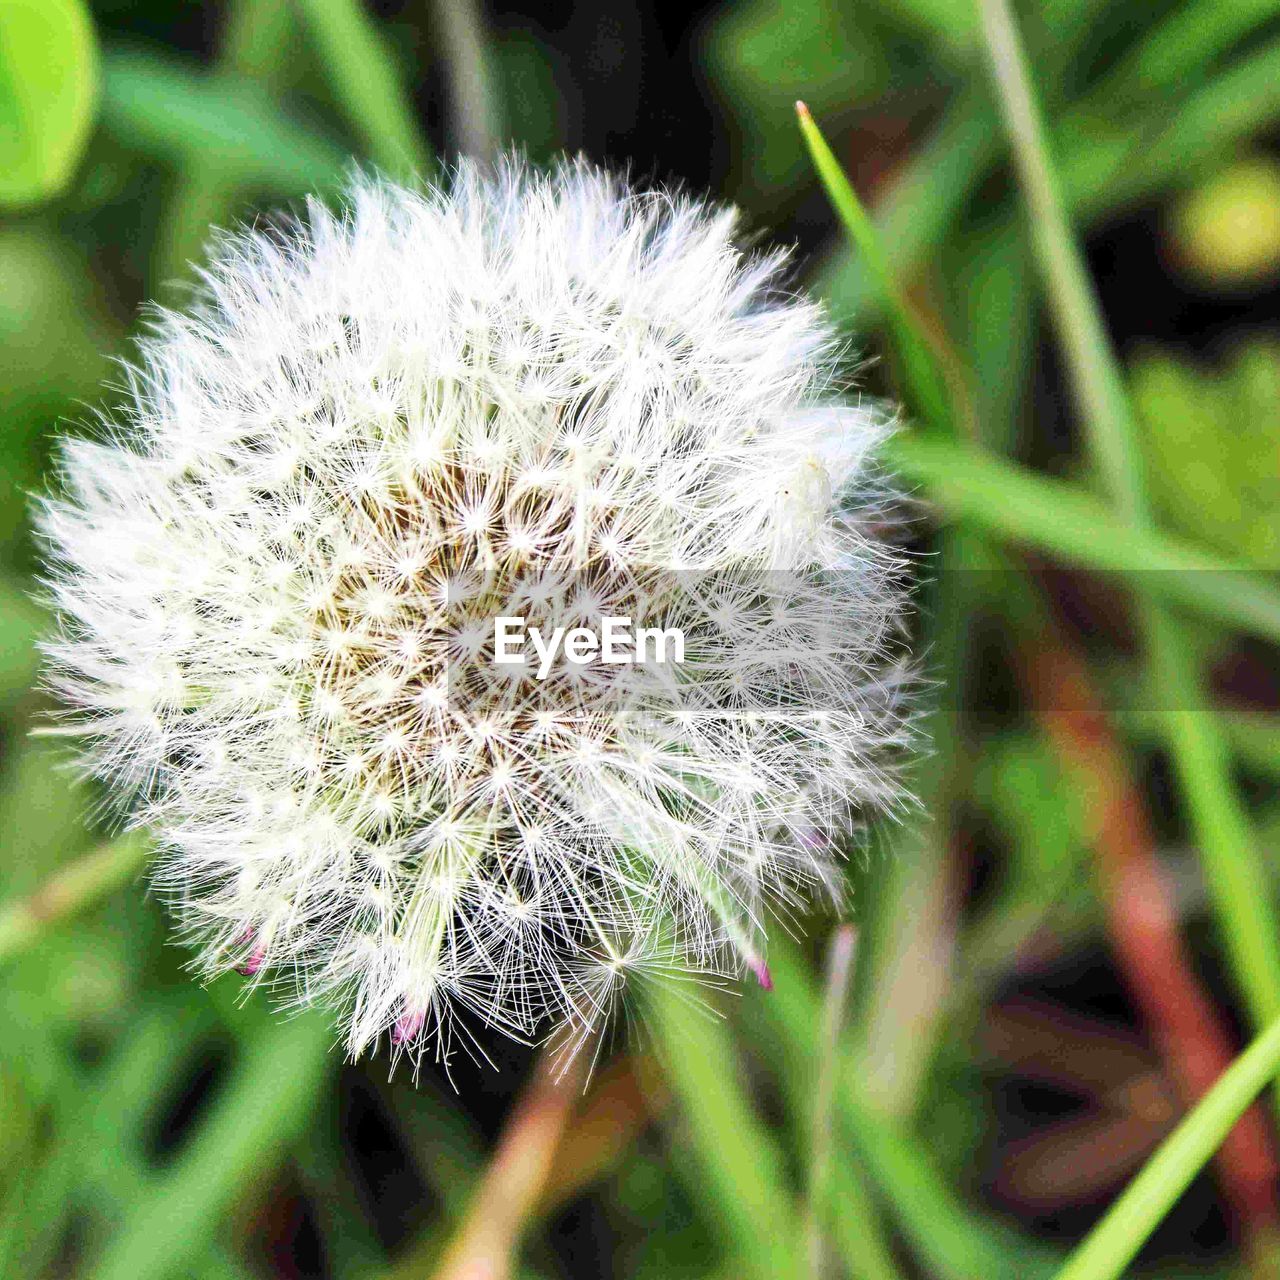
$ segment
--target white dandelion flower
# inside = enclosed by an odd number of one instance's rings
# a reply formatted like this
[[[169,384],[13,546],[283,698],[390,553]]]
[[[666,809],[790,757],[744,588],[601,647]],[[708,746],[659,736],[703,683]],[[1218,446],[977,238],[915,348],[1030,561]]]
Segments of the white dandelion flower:
[[[584,163],[541,174],[510,161],[495,175],[464,164],[446,188],[415,193],[374,180],[356,182],[339,214],[313,203],[296,223],[224,236],[191,311],[160,315],[129,378],[129,408],[94,439],[63,442],[60,490],[39,515],[52,553],[48,584],[62,623],[49,668],[87,762],[161,842],[156,875],[210,974],[232,968],[338,1004],[353,1054],[388,1034],[398,1051],[446,1050],[461,1022],[532,1038],[555,1024],[595,1029],[636,977],[763,968],[764,933],[772,914],[841,884],[834,844],[851,817],[898,801],[891,759],[904,742],[901,561],[877,536],[885,512],[872,464],[884,417],[840,397],[838,344],[818,307],[780,290],[781,257],[740,251],[735,213],[669,193],[644,194]],[[606,662],[611,626],[633,649]]]

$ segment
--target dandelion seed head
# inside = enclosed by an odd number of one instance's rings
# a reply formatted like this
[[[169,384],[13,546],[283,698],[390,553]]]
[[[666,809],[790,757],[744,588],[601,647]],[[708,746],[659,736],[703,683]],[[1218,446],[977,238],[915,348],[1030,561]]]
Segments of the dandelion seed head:
[[[643,193],[582,162],[540,173],[512,160],[493,173],[463,164],[445,187],[418,192],[361,179],[336,213],[315,202],[293,224],[225,235],[190,311],[160,314],[129,380],[130,402],[96,439],[64,442],[59,492],[40,507],[60,632],[49,646],[50,678],[82,736],[84,762],[161,841],[156,877],[209,974],[231,969],[337,1005],[352,1054],[386,1037],[394,1054],[448,1053],[466,1022],[528,1040],[561,1023],[585,1037],[638,977],[751,971],[767,986],[763,939],[769,917],[839,883],[833,837],[851,818],[901,801],[893,760],[910,739],[901,648],[902,562],[876,535],[887,505],[872,462],[885,415],[839,394],[840,347],[817,305],[781,290],[782,256],[743,252],[734,213],[666,192]],[[492,624],[504,612],[552,620],[570,629],[613,615],[680,624],[689,640],[683,663],[610,667],[562,661],[544,681],[496,673]]]

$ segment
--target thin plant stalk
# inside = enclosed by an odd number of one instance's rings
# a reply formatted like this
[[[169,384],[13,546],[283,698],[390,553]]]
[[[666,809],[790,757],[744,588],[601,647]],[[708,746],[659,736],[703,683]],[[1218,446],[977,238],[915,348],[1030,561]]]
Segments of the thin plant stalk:
[[[1076,781],[1082,798],[1081,815],[1102,888],[1101,896],[1116,963],[1186,1105],[1190,1109],[1229,1066],[1235,1051],[1233,1032],[1200,981],[1180,928],[1174,890],[1158,856],[1147,810],[1082,656],[1050,629],[1045,618],[1029,602],[1017,624],[1021,632],[1020,665],[1039,720],[1058,753],[1067,777]],[[1260,1257],[1274,1245],[1278,1223],[1274,1190],[1277,1168],[1269,1127],[1260,1108],[1251,1107],[1227,1136],[1218,1155],[1218,1170],[1225,1200],[1246,1234],[1254,1256]]]
[[[581,1094],[581,1085],[589,1058],[583,1051],[563,1062],[555,1044],[544,1049],[531,1078],[476,1189],[466,1215],[447,1248],[435,1274],[436,1280],[503,1280],[515,1274],[516,1251],[546,1192],[555,1155]]]
[[[821,1206],[825,1203],[831,1176],[834,1101],[842,1030],[857,941],[856,929],[850,924],[837,930],[830,947],[812,1117],[805,1231],[806,1247],[810,1274],[817,1280],[825,1274],[827,1248],[821,1217]]]
[[[14,958],[52,929],[86,910],[132,879],[140,870],[149,852],[149,842],[139,834],[132,834],[111,841],[62,868],[34,893],[0,907],[0,964]]]
[[[1121,375],[1101,319],[1088,270],[1078,250],[1051,161],[1023,55],[1007,0],[979,0],[987,41],[1016,166],[1030,211],[1032,240],[1045,278],[1059,339],[1067,357],[1067,367],[1100,472],[1122,517],[1129,523],[1150,524],[1142,479],[1142,458]]]
[[[1160,1147],[1057,1275],[1056,1280],[1118,1280],[1152,1231],[1168,1213],[1262,1088],[1280,1073],[1280,1019],[1265,1030],[1215,1084]]]
[[[427,174],[432,158],[421,133],[410,96],[381,32],[357,0],[294,0],[312,39],[337,102],[360,139],[370,160],[390,175],[403,179]]]
[[[500,106],[486,48],[483,18],[476,0],[436,0],[433,11],[439,30],[442,49],[447,59],[450,115],[450,134],[454,148],[460,153],[478,159],[494,159],[500,142]]]
[[[1126,525],[1148,532],[1155,526],[1143,483],[1138,435],[1119,365],[1109,340],[1094,289],[1065,212],[1020,41],[1008,0],[979,0],[988,49],[1019,172],[1032,216],[1033,240],[1098,471]],[[1165,702],[1165,734],[1188,808],[1209,891],[1233,970],[1257,1027],[1280,1018],[1280,922],[1242,800],[1230,776],[1228,750],[1204,696],[1199,672],[1172,617],[1143,590],[1139,609],[1150,662]]]
[[[769,993],[753,992],[743,1000],[742,1034],[758,1049],[760,1060],[777,1081],[795,1145],[803,1153],[813,1144],[814,1082],[823,1069],[819,1064],[823,1019],[819,994],[813,989],[809,965],[784,935],[770,939],[770,967],[776,971],[775,989]],[[819,1210],[831,1257],[852,1280],[903,1280],[867,1174],[857,1161],[844,1158],[847,1149],[840,1136],[841,1085],[847,1073],[859,1074],[860,1063],[845,1031],[833,1073],[836,1158],[832,1160],[826,1200]],[[860,930],[857,963],[863,959]]]
[[[954,697],[942,697],[935,705],[924,730],[935,749],[918,769],[913,786],[933,820],[913,857],[891,861],[874,897],[866,950],[867,990],[873,994],[859,1009],[856,1030],[862,1065],[876,1102],[887,1114],[905,1115],[913,1107],[935,1045],[931,1032],[940,1025],[949,968],[945,963],[920,964],[921,955],[934,959],[954,946],[954,907],[945,858],[953,827],[950,816],[959,787],[954,763],[966,758],[960,748],[959,705]],[[951,387],[941,373],[941,358],[897,283],[886,244],[804,103],[796,103],[799,128],[827,197],[872,277],[900,366],[903,398],[929,439],[947,443],[960,436]],[[944,669],[961,669],[968,636],[968,617],[957,595],[957,571],[967,562],[975,530],[965,526],[944,532],[939,545],[937,580],[932,591],[930,647],[935,665]],[[900,445],[918,435],[914,432],[895,441]]]

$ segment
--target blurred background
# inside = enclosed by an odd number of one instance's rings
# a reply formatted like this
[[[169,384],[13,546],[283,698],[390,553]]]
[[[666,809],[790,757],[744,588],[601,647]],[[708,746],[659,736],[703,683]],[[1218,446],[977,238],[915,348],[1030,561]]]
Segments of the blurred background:
[[[1128,381],[1160,544],[1193,553],[1203,579],[1174,591],[1180,681],[1149,659],[1142,602],[1162,585],[1072,551],[1071,527],[1104,510],[1040,287],[977,22],[968,0],[722,0],[716,3],[481,3],[477,0],[0,1],[0,1275],[106,1280],[459,1276],[1011,1280],[1050,1275],[1182,1114],[1280,1004],[1280,932],[1275,931],[1280,803],[1280,626],[1241,603],[1280,566],[1280,11],[1276,0],[1044,0],[1018,7],[1060,175]],[[110,406],[146,300],[181,306],[209,227],[339,189],[352,157],[402,174],[516,142],[537,160],[568,150],[739,203],[761,242],[795,244],[797,278],[824,296],[865,363],[869,391],[899,397],[877,290],[826,201],[796,127],[794,100],[804,98],[876,221],[911,310],[939,357],[959,438],[1048,486],[1031,506],[1068,533],[1036,535],[999,493],[917,476],[921,646],[931,677],[932,754],[915,769],[924,817],[884,826],[851,859],[854,927],[815,915],[800,942],[776,931],[773,990],[707,997],[723,1018],[635,1028],[568,1102],[550,1090],[533,1052],[494,1042],[494,1065],[389,1073],[386,1058],[344,1065],[322,1015],[281,1019],[233,978],[197,987],[143,878],[144,847],[105,830],[57,741],[28,734],[42,716],[28,495],[45,483],[51,434]],[[1280,1185],[1275,1104],[1256,1105],[1142,1251],[1136,1267],[1152,1277],[1280,1275]]]

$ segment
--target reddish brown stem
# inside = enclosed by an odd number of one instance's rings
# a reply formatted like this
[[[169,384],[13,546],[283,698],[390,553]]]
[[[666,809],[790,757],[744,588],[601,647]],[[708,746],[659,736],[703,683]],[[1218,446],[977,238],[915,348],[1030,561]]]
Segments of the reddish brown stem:
[[[658,1067],[642,1059],[627,1056],[602,1069],[558,1147],[538,1208],[538,1216],[546,1217],[618,1165],[641,1132],[667,1109],[671,1098]]]
[[[513,1274],[513,1263],[522,1235],[548,1188],[548,1178],[568,1122],[579,1100],[587,1055],[581,1052],[566,1064],[545,1050],[504,1131],[498,1146],[481,1179],[462,1224],[447,1247],[435,1280],[505,1280]]]
[[[1146,810],[1129,771],[1126,759],[1092,685],[1084,663],[1059,636],[1046,629],[1022,649],[1023,671],[1040,721],[1078,787],[1101,887],[1109,935],[1118,965],[1186,1106],[1196,1102],[1231,1063],[1238,1047],[1198,979],[1179,931],[1175,897],[1158,857]],[[1216,1163],[1228,1206],[1251,1246],[1260,1251],[1272,1241],[1278,1224],[1275,1190],[1277,1167],[1269,1130],[1259,1105],[1245,1113],[1220,1150]]]

